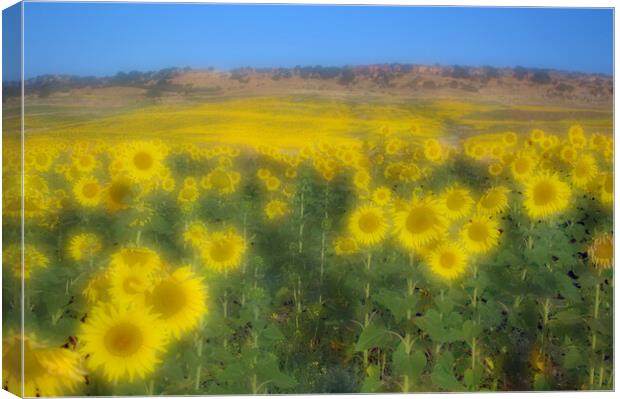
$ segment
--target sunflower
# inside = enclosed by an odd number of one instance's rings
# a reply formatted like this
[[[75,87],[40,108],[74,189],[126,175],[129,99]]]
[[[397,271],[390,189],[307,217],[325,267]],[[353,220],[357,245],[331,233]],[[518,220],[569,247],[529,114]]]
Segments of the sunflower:
[[[266,215],[269,220],[279,219],[280,218],[288,213],[288,204],[281,200],[270,200],[265,206],[264,210]]]
[[[350,215],[348,223],[348,228],[357,242],[363,245],[374,245],[382,241],[386,235],[388,227],[382,208],[367,205],[359,207]]]
[[[41,268],[47,268],[49,264],[49,259],[36,246],[29,244],[25,244],[23,248],[23,278],[28,279],[30,278],[34,270]],[[2,261],[3,267],[10,268],[16,278],[22,278],[22,247],[18,243],[5,247],[2,254]]]
[[[115,382],[122,380],[132,381],[137,377],[143,379],[153,372],[160,361],[167,339],[167,335],[164,329],[158,327],[161,322],[148,308],[139,307],[127,308],[106,304],[100,304],[90,312],[78,335],[79,342],[81,343],[80,350],[87,358],[87,367],[94,371],[102,368],[104,376],[108,381]]]
[[[214,169],[206,176],[202,179],[201,184],[203,188],[217,190],[221,194],[229,194],[235,192],[241,175],[237,172],[229,171],[222,167],[219,167]]]
[[[391,198],[391,190],[388,188],[383,186],[374,190],[372,196],[373,202],[380,206],[383,206],[388,204]]]
[[[185,229],[183,233],[183,237],[184,241],[188,243],[194,247],[198,247],[207,239],[208,233],[206,226],[201,222],[196,221],[189,224]]]
[[[334,245],[334,250],[337,255],[347,255],[356,253],[359,251],[359,247],[355,239],[351,237],[340,237],[335,240]]]
[[[207,310],[206,301],[206,293],[202,278],[195,276],[190,267],[181,267],[157,283],[146,295],[146,304],[152,308],[153,313],[158,315],[165,328],[169,332],[177,339],[197,326]]]
[[[271,176],[271,172],[268,169],[264,168],[259,168],[257,172],[257,176],[259,179],[264,181],[265,180]]]
[[[81,233],[71,238],[70,241],[68,251],[71,258],[76,261],[80,261],[86,258],[91,258],[100,251],[102,247],[101,242],[98,237],[94,234],[90,233]]]
[[[613,236],[607,235],[603,235],[595,238],[592,243],[588,250],[588,254],[592,260],[593,263],[596,267],[604,269],[611,268],[613,265],[614,249]]]
[[[502,135],[502,143],[507,146],[511,146],[517,143],[517,138],[518,140],[517,134],[514,132],[507,132]]]
[[[525,154],[520,154],[515,158],[510,166],[512,174],[515,180],[521,181],[526,179],[530,176],[534,169],[536,165],[535,159],[531,155]]]
[[[532,177],[525,183],[524,198],[524,205],[530,218],[547,218],[556,214],[564,210],[569,206],[570,198],[570,188],[565,182],[561,181],[557,175],[551,173],[545,172]]]
[[[571,145],[566,145],[561,149],[560,154],[560,158],[565,162],[569,163],[573,162],[576,158],[577,156],[577,152],[574,147],[570,146]]]
[[[359,189],[366,189],[368,186],[370,182],[370,176],[368,172],[364,170],[358,170],[355,174],[353,180],[355,187]]]
[[[543,141],[545,137],[545,133],[543,130],[539,129],[533,129],[531,132],[530,137],[531,141],[536,142],[534,143],[539,143]]]
[[[509,189],[503,186],[497,186],[489,189],[483,194],[478,203],[477,206],[479,212],[484,214],[493,215],[500,213],[505,210],[508,206],[508,195],[507,195],[510,191]]]
[[[432,272],[441,278],[450,281],[456,279],[464,273],[468,265],[468,257],[465,251],[459,244],[451,243],[445,243],[440,245],[428,255],[428,263]]]
[[[427,197],[427,198],[414,197],[408,204],[404,204],[403,209],[397,210],[394,220],[396,230],[399,240],[406,248],[413,249],[418,249],[436,239],[440,238],[445,232],[447,228],[447,221],[444,215],[443,208],[439,202]]]
[[[41,397],[62,396],[71,393],[79,383],[83,383],[85,373],[82,368],[79,354],[68,349],[60,347],[50,347],[38,342],[31,336],[12,335],[3,339],[2,370],[3,388],[19,396],[28,397]]]
[[[278,190],[281,184],[280,180],[275,176],[271,176],[266,179],[265,184],[267,190],[272,192]]]
[[[246,250],[246,244],[243,238],[232,229],[225,232],[216,232],[210,233],[206,242],[201,247],[201,251],[202,259],[206,266],[217,271],[221,271],[238,267]]]
[[[476,253],[486,253],[492,248],[498,245],[499,239],[499,223],[493,218],[485,216],[477,215],[464,225],[461,231],[461,239],[465,247],[469,252]]]
[[[160,143],[149,141],[128,142],[121,151],[121,155],[124,168],[131,178],[138,182],[145,182],[157,178],[160,174],[164,166],[163,162],[167,154],[167,149]]]
[[[103,190],[97,179],[90,177],[83,177],[74,185],[73,190],[76,199],[80,205],[87,207],[93,207],[97,206],[100,202]]]
[[[491,176],[499,176],[503,171],[503,167],[501,163],[500,163],[494,162],[496,163],[491,163],[488,167],[488,171]]]
[[[198,190],[196,186],[188,186],[186,185],[179,190],[177,197],[178,203],[182,206],[188,206],[194,203],[198,198],[199,194]]]
[[[162,183],[162,189],[167,192],[172,192],[174,189],[176,184],[174,179],[170,177],[168,177],[164,179]]]
[[[92,153],[88,152],[77,152],[72,155],[72,165],[81,173],[91,173],[95,169],[97,165],[97,161],[95,157]]]
[[[446,217],[450,220],[458,220],[468,215],[472,208],[474,201],[469,190],[457,185],[453,185],[445,190],[439,199],[439,201],[445,210]]]
[[[576,161],[573,165],[571,177],[572,177],[572,183],[577,187],[584,187],[596,177],[598,173],[598,167],[596,161],[593,156],[589,154],[585,154]]]

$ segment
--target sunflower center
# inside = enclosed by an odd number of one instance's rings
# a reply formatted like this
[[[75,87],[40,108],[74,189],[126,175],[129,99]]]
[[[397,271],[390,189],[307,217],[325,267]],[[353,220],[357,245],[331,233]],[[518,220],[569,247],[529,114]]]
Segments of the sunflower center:
[[[96,196],[99,192],[99,186],[95,183],[88,183],[83,186],[82,191],[83,195],[87,198],[92,198]]]
[[[127,293],[131,295],[133,295],[137,294],[141,292],[140,288],[143,284],[142,280],[139,277],[135,276],[128,276],[123,282],[123,290]]]
[[[449,194],[446,200],[446,205],[448,209],[454,211],[459,210],[462,206],[464,202],[464,198],[463,197],[460,193],[456,192]]]
[[[470,225],[470,226],[468,230],[468,237],[473,241],[479,242],[484,240],[488,237],[488,232],[487,228],[484,224],[476,222],[475,222]]]
[[[525,159],[519,159],[515,161],[515,170],[518,174],[522,174],[526,173],[529,169],[529,162]]]
[[[150,296],[154,311],[160,314],[165,318],[168,318],[173,316],[183,309],[187,303],[187,297],[185,292],[179,284],[171,281],[163,281],[155,288]]]
[[[551,183],[546,181],[542,181],[535,185],[533,192],[533,199],[536,205],[545,205],[555,200],[557,193],[555,185]]]
[[[445,252],[441,254],[440,259],[441,266],[445,269],[451,269],[456,266],[457,259],[456,255],[452,252]]]
[[[113,355],[121,357],[128,357],[136,353],[141,347],[143,343],[143,335],[140,329],[136,326],[128,322],[123,322],[112,327],[104,334],[104,344],[107,350]]]
[[[371,233],[375,232],[379,228],[381,224],[381,220],[379,216],[374,213],[365,213],[360,216],[358,223],[359,228],[365,233]]]
[[[122,257],[122,261],[128,266],[132,267],[137,265],[142,266],[146,265],[151,259],[151,254],[147,252],[136,249],[128,249],[123,252]]]
[[[429,209],[415,209],[409,212],[406,222],[406,227],[408,231],[412,234],[418,234],[428,230],[432,227],[433,223],[433,212]]]
[[[595,257],[600,259],[604,259],[607,260],[612,258],[613,254],[613,245],[611,240],[605,240],[596,245],[595,248]]]
[[[149,153],[142,151],[137,153],[136,153],[133,158],[133,162],[136,168],[142,170],[147,170],[151,168],[154,162],[153,158]]]
[[[589,169],[587,164],[583,163],[578,163],[575,169],[575,175],[579,178],[583,178],[588,176],[589,174]]]
[[[217,262],[224,262],[230,260],[234,255],[235,251],[234,244],[228,241],[220,241],[218,242],[214,242],[211,246],[209,253],[212,259]]]

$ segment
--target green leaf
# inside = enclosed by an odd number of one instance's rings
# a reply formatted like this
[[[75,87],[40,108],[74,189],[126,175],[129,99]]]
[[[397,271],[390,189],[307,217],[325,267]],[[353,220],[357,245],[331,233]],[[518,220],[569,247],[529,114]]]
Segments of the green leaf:
[[[471,320],[466,320],[463,324],[462,328],[463,334],[463,338],[468,342],[469,342],[474,338],[478,336],[482,331],[482,327],[478,324],[475,323]]]
[[[284,340],[285,337],[281,331],[276,325],[272,323],[267,326],[260,334],[260,339],[268,343],[271,343]]]
[[[367,370],[367,375],[362,385],[361,390],[362,393],[372,393],[377,392],[381,388],[382,384],[380,378],[380,374],[378,366],[369,366]]]
[[[291,388],[297,385],[297,381],[293,378],[280,371],[277,359],[274,354],[268,353],[257,361],[256,368],[257,373],[261,379],[261,384],[267,381],[280,388]]]
[[[368,324],[370,325],[366,326],[360,335],[357,342],[355,346],[355,351],[359,352],[375,347],[381,346],[385,341],[385,331],[384,329],[373,324]]]
[[[563,364],[565,369],[575,369],[584,364],[584,355],[578,348],[574,347],[568,350],[565,354]]]
[[[415,350],[407,354],[405,350],[405,345],[401,341],[401,343],[394,352],[392,357],[394,370],[395,374],[400,375],[406,375],[415,378],[419,377],[426,366],[427,360],[424,352]]]
[[[417,301],[417,297],[413,296],[409,298],[401,296],[402,294],[386,289],[381,289],[378,293],[373,296],[375,301],[389,310],[392,314],[397,322],[403,321],[409,309],[413,310]]]
[[[453,373],[452,369],[452,365],[448,366],[441,363],[436,364],[431,374],[431,379],[434,385],[441,389],[451,392],[462,391],[466,389],[456,378]]]
[[[557,282],[558,288],[563,297],[574,303],[581,301],[581,295],[579,290],[573,283],[571,278],[564,274],[557,274],[556,279],[557,277]]]

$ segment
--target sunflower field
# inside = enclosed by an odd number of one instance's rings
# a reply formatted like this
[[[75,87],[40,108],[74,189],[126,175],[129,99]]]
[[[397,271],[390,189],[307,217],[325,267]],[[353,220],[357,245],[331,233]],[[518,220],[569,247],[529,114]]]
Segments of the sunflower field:
[[[587,131],[575,124],[565,131],[540,130],[476,134],[460,138],[419,136],[417,125],[407,130],[379,127],[373,136],[353,142],[308,141],[295,148],[260,144],[227,144],[183,140],[114,138],[64,140],[47,136],[27,139],[24,157],[24,197],[20,196],[20,144],[5,142],[3,158],[3,388],[28,396],[97,395],[272,394],[297,393],[576,390],[613,390],[613,140],[611,135]],[[25,337],[20,338],[22,280]],[[25,242],[21,248],[22,200]],[[22,392],[21,366],[26,374]]]

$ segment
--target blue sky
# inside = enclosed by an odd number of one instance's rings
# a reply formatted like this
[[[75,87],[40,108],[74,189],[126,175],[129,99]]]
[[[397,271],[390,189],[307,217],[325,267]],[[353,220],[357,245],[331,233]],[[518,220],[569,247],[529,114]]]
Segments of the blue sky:
[[[264,67],[291,67],[297,65],[336,65],[401,62],[410,63],[541,67],[611,74],[613,69],[613,13],[611,9],[482,8],[343,6],[260,6],[180,4],[104,4],[36,3],[25,4],[25,77],[49,73],[104,76],[130,70],[151,70],[174,66],[207,67],[226,69],[245,66]]]

